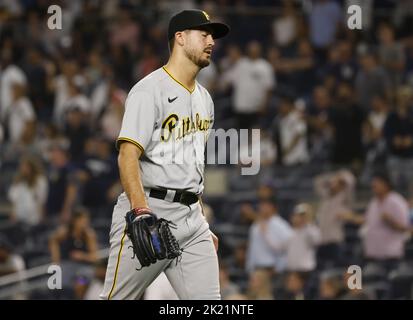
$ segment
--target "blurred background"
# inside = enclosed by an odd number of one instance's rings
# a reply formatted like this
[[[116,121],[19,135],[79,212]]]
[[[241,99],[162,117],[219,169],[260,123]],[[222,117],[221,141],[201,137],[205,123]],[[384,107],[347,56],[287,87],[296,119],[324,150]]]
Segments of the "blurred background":
[[[241,165],[209,165],[206,170],[205,209],[211,228],[219,237],[220,280],[222,299],[413,299],[413,242],[411,238],[413,217],[413,0],[407,0],[275,0],[159,1],[131,0],[83,1],[1,0],[0,8],[0,299],[97,299],[103,284],[108,253],[112,208],[120,192],[115,143],[121,124],[125,98],[134,83],[166,63],[168,56],[166,29],[171,15],[185,8],[202,8],[215,20],[226,22],[233,30],[228,37],[216,42],[212,63],[199,74],[198,81],[208,89],[215,102],[215,128],[261,128],[260,173],[252,176],[241,175]],[[147,291],[143,299],[173,299],[177,297],[162,274]],[[63,267],[62,290],[48,290],[48,267],[53,262]],[[362,8],[362,30],[350,30],[347,26],[347,7],[354,3]],[[62,7],[62,30],[49,30],[47,8],[53,3]],[[351,290],[348,285],[350,265],[361,266],[362,288]],[[232,149],[223,141],[221,147],[227,147],[226,160]]]

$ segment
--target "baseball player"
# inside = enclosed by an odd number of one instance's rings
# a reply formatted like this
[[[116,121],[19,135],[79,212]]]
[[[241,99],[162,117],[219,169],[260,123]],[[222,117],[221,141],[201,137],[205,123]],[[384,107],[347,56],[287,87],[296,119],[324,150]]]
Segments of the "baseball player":
[[[140,81],[130,90],[125,105],[125,112],[117,144],[119,155],[118,159],[121,181],[125,192],[120,195],[114,208],[110,236],[110,253],[104,288],[100,295],[101,299],[139,299],[150,284],[161,272],[165,273],[180,299],[220,299],[217,250],[217,240],[210,230],[202,211],[201,195],[203,191],[204,153],[206,141],[214,120],[214,109],[213,102],[208,92],[195,79],[201,69],[209,65],[215,39],[223,37],[229,32],[229,27],[224,24],[210,21],[208,14],[199,10],[185,10],[172,17],[169,24],[168,35],[171,54],[169,60],[165,66],[153,72]],[[144,267],[134,256],[136,252],[129,238],[128,223],[125,219],[125,214],[131,212],[138,217],[154,213],[158,219],[166,219],[176,226],[172,231],[182,251],[179,259],[163,259]]]

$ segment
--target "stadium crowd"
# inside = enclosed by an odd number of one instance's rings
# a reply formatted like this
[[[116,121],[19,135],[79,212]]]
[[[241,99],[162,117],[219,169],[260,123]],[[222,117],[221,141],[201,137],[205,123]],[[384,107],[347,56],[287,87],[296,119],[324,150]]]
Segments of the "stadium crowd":
[[[18,297],[29,299],[97,299],[104,278],[105,260],[98,251],[107,248],[112,209],[122,188],[119,181],[115,143],[121,124],[126,94],[135,83],[165,63],[169,53],[166,38],[167,21],[173,13],[185,8],[200,8],[231,26],[232,33],[215,45],[213,63],[199,73],[198,81],[210,91],[215,103],[215,128],[260,129],[259,175],[242,177],[237,165],[208,166],[213,190],[213,170],[224,170],[225,189],[222,193],[204,192],[211,228],[220,238],[220,278],[222,299],[412,299],[413,285],[413,75],[413,1],[302,0],[132,1],[122,0],[52,1],[62,8],[63,29],[48,29],[48,0],[0,1],[0,276],[15,273],[46,263],[58,263],[63,266],[65,291],[57,293],[46,290],[32,290]],[[146,299],[175,298],[165,278],[161,276],[145,295]],[[359,4],[363,11],[362,31],[347,28],[347,6]],[[362,266],[363,289],[351,289],[347,286],[349,265]]]

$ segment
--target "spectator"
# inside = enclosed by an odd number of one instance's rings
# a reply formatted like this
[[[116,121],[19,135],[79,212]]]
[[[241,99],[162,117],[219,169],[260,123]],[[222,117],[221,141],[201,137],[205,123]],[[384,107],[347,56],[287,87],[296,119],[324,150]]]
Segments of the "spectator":
[[[220,287],[221,299],[224,300],[228,300],[228,297],[241,293],[239,288],[235,283],[230,280],[230,275],[229,277],[227,266],[223,263],[221,263],[220,266],[219,271]]]
[[[321,85],[314,88],[313,93],[312,100],[306,111],[308,130],[309,147],[311,148],[311,158],[317,160],[327,160],[329,155],[328,150],[331,143],[331,134],[328,120],[331,109],[332,100],[329,92],[326,87]]]
[[[198,74],[197,80],[200,84],[206,88],[211,95],[212,96],[214,96],[214,93],[217,86],[218,71],[216,66],[211,60],[211,63],[206,67],[202,69],[201,70]]]
[[[299,18],[295,8],[293,1],[283,1],[282,6],[282,10],[281,15],[274,20],[272,26],[272,30],[275,42],[278,46],[283,47],[287,47],[293,44],[299,32],[300,24]]]
[[[53,262],[58,263],[68,260],[84,263],[94,263],[97,256],[97,249],[96,234],[89,224],[90,223],[88,213],[83,209],[77,209],[74,213],[69,223],[58,228],[54,234],[50,237],[50,248],[52,260]]]
[[[243,241],[240,243],[235,247],[233,252],[231,256],[226,259],[225,258],[225,263],[228,268],[228,273],[232,275],[236,274],[240,278],[247,278],[246,268],[247,252],[247,245],[248,244]]]
[[[300,39],[296,45],[297,48],[288,56],[281,56],[276,50],[268,53],[268,59],[271,63],[280,79],[279,84],[290,90],[294,89],[298,97],[302,97],[306,98],[310,93],[313,87],[315,80],[315,60],[313,50],[310,42],[306,39]]]
[[[11,243],[3,236],[0,239],[0,277],[14,273],[22,273],[25,269],[25,264],[23,258],[19,255],[13,252],[13,247]]]
[[[20,85],[24,86],[27,82],[26,76],[19,66],[13,63],[14,53],[10,46],[3,44],[1,59],[0,92],[0,120],[4,121],[6,118],[10,108],[13,101],[13,85]]]
[[[157,56],[152,45],[150,43],[146,43],[143,45],[142,52],[142,56],[139,63],[136,66],[136,73],[135,71],[136,79],[137,81],[143,78],[147,75],[149,74],[160,67],[161,65],[160,59]]]
[[[221,70],[221,77],[223,81],[222,82],[223,85],[228,85],[224,82],[230,80],[231,80],[233,71],[239,61],[243,58],[242,53],[242,52],[239,46],[235,44],[230,44],[232,45],[228,45],[225,49],[226,54],[225,55],[220,61],[219,69]]]
[[[330,61],[326,65],[325,75],[332,76],[339,81],[349,82],[353,83],[355,78],[357,74],[358,68],[357,62],[354,58],[354,52],[352,43],[348,40],[340,40],[335,46],[331,47],[329,53]]]
[[[65,59],[65,61],[61,63],[61,69],[62,73],[56,76],[55,75],[56,71],[54,66],[49,67],[48,76],[48,84],[49,90],[55,93],[53,115],[53,121],[59,128],[63,128],[64,124],[65,109],[64,108],[65,102],[69,99],[70,95],[70,83],[74,78],[77,74],[79,80],[79,67],[77,63],[74,59],[70,58],[69,59]]]
[[[386,146],[384,138],[384,125],[388,116],[389,108],[387,100],[383,97],[379,96],[375,96],[372,100],[372,109],[367,116],[366,121],[364,125],[364,143],[368,150],[366,158],[369,164],[376,163],[382,163],[385,161],[386,153]]]
[[[321,276],[319,286],[319,299],[324,300],[337,300],[342,296],[345,291],[342,278],[342,271],[330,270],[324,272]]]
[[[25,86],[20,84],[14,84],[11,86],[12,90],[12,99],[9,107],[8,114],[8,125],[10,140],[11,143],[19,143],[23,138],[34,134],[35,130],[35,122],[36,116],[31,102],[25,94]]]
[[[410,88],[402,88],[398,94],[398,103],[395,111],[390,113],[384,125],[384,134],[389,151],[389,156],[387,164],[389,172],[391,173],[392,182],[403,187],[407,188],[411,183],[413,176],[413,118],[410,104],[413,96],[411,92]]]
[[[355,178],[347,169],[329,174],[323,174],[316,177],[314,185],[316,192],[321,200],[316,214],[321,233],[321,243],[318,249],[317,260],[321,265],[334,265],[338,263],[340,258],[340,249],[344,239],[344,221],[343,216],[346,212],[350,211],[353,205],[353,194],[355,186]]]
[[[48,190],[47,180],[42,171],[37,159],[29,158],[23,158],[20,162],[19,168],[13,183],[10,188],[8,193],[8,197],[11,202],[13,207],[11,217],[13,221],[16,221],[26,225],[33,226],[37,225],[42,221],[44,214],[44,206],[47,198]]]
[[[359,165],[364,159],[364,154],[362,146],[362,130],[365,119],[365,115],[362,109],[355,102],[353,98],[354,94],[353,88],[349,84],[341,83],[338,87],[337,97],[334,105],[330,112],[329,121],[332,128],[333,136],[332,162],[340,165],[347,164],[355,166]]]
[[[10,123],[13,128],[6,128],[6,132],[10,133],[12,131],[17,135],[20,130],[19,140],[12,143],[4,143],[4,151],[2,155],[3,161],[9,164],[13,167],[17,166],[20,159],[25,156],[28,155],[36,157],[40,156],[40,152],[37,148],[37,145],[35,140],[36,136],[36,122],[34,121],[35,117],[31,110],[27,108],[28,106],[23,99],[21,105],[20,103],[9,109],[11,113]],[[18,109],[25,114],[17,114]],[[19,126],[25,126],[20,128]]]
[[[282,96],[280,102],[278,111],[280,115],[274,120],[273,129],[275,133],[275,139],[277,143],[278,149],[280,152],[280,159],[283,164],[289,166],[297,165],[307,163],[309,159],[306,140],[307,128],[304,118],[295,108],[292,98],[287,96]]]
[[[56,125],[52,123],[48,123],[39,127],[36,138],[36,148],[39,152],[43,160],[43,161],[47,162],[48,158],[48,153],[51,148],[56,145],[59,145],[67,149],[69,148],[69,142],[64,134],[60,132]]]
[[[277,272],[283,272],[286,266],[286,259],[285,248],[286,244],[290,239],[292,235],[292,231],[287,221],[280,217],[277,211],[276,203],[274,199],[269,199],[260,201],[257,220],[251,225],[249,232],[249,240],[247,258],[247,269],[250,273],[259,268],[270,268]]]
[[[256,196],[258,200],[251,203],[245,203],[241,204],[240,211],[241,219],[241,223],[250,224],[255,221],[258,216],[258,212],[255,208],[259,201],[264,201],[275,197],[275,191],[270,181],[262,183],[258,186]]]
[[[367,116],[365,132],[365,139],[366,143],[372,145],[376,145],[380,142],[383,137],[383,132],[384,126],[388,116],[389,110],[390,109],[387,101],[384,97],[380,96],[376,96],[372,98],[372,109]]]
[[[90,104],[90,120],[93,128],[99,129],[99,122],[104,112],[108,107],[111,102],[113,92],[116,92],[117,87],[114,83],[113,78],[113,73],[111,68],[109,64],[103,62],[99,59],[93,63],[97,65],[93,68],[86,71],[86,76],[88,80],[89,84],[89,92],[88,96]],[[94,55],[91,55],[90,58],[94,57]],[[97,58],[93,58],[94,61]],[[91,84],[90,81],[94,81]]]
[[[384,67],[388,74],[391,84],[392,88],[395,89],[401,83],[405,62],[405,54],[403,45],[395,40],[395,31],[391,24],[387,23],[382,23],[378,29],[378,36],[379,42],[378,53],[381,65]]]
[[[98,137],[88,139],[86,146],[85,158],[81,162],[82,164],[77,171],[77,175],[82,184],[81,201],[83,206],[88,207],[93,213],[92,218],[102,217],[110,213],[110,208],[116,200],[120,186],[116,158],[112,157],[111,146],[107,140]],[[115,188],[115,192],[111,191]]]
[[[306,275],[302,273],[293,271],[287,273],[284,283],[284,288],[274,297],[278,300],[307,300],[305,289],[306,280],[305,282]]]
[[[335,0],[315,0],[312,7],[309,18],[309,23],[311,42],[319,52],[319,55],[321,59],[325,58],[326,50],[333,42],[336,36],[337,32],[340,28],[342,23],[342,15],[340,6]]]
[[[255,270],[250,276],[249,285],[247,291],[247,296],[249,300],[274,300],[273,292],[272,286],[271,271],[264,269]]]
[[[93,90],[101,83],[101,79],[105,77],[106,66],[104,62],[101,54],[97,48],[89,53],[88,58],[88,63],[86,68],[84,72],[85,78],[88,88]],[[100,108],[95,108],[98,109]]]
[[[374,196],[369,203],[365,216],[361,216],[350,213],[346,214],[346,219],[350,222],[363,225],[363,234],[362,232],[364,255],[369,262],[376,262],[383,265],[388,271],[395,268],[404,256],[404,246],[409,229],[409,209],[407,201],[399,194],[393,191],[389,177],[385,174],[381,173],[376,173],[373,178],[371,186]]]
[[[61,266],[63,278],[62,281],[62,288],[75,291],[78,288],[79,280],[92,278],[93,272],[92,266],[97,260],[97,252],[98,248],[96,235],[94,230],[90,227],[90,223],[87,211],[82,209],[75,210],[69,223],[61,226],[52,234],[49,240],[49,246],[52,262]]]
[[[48,177],[48,189],[49,191],[46,204],[46,218],[49,220],[54,220],[58,216],[63,221],[68,221],[70,217],[70,213],[75,203],[77,195],[77,189],[76,182],[74,178],[74,168],[69,159],[67,151],[64,146],[58,145],[53,145],[50,149],[48,155],[48,167],[47,171]]]
[[[29,85],[27,89],[29,98],[32,102],[37,115],[40,121],[45,122],[50,121],[52,117],[52,96],[48,90],[47,85],[47,63],[45,62],[45,58],[41,50],[35,47],[30,49],[27,53],[27,62],[24,68],[25,72],[27,75]]]
[[[85,144],[90,135],[90,123],[88,117],[90,114],[90,105],[88,100],[80,91],[79,85],[83,82],[75,83],[70,82],[69,89],[70,98],[63,104],[63,109],[65,113],[65,127],[64,134],[68,137],[70,145],[69,152],[71,155],[74,162],[79,161],[84,155]]]
[[[119,12],[114,23],[110,27],[109,42],[112,47],[120,47],[125,46],[129,51],[129,52],[134,54],[138,52],[139,47],[138,47],[140,36],[141,29],[139,24],[136,20],[132,19],[131,14],[127,8],[122,8]]]
[[[372,52],[366,52],[361,54],[360,61],[361,68],[358,72],[355,81],[355,85],[358,102],[362,109],[366,112],[370,110],[373,96],[382,95],[389,99],[390,95],[390,88],[391,83],[388,75],[384,69],[378,63],[376,54]]]
[[[272,66],[266,60],[261,57],[262,47],[258,42],[254,41],[247,44],[247,56],[238,60],[231,72],[226,74],[226,78],[222,79],[225,83],[232,85],[234,90],[232,100],[234,111],[238,119],[238,128],[247,128],[256,127],[258,121],[259,115],[266,112],[271,94],[274,87],[274,78]]]
[[[116,140],[120,131],[121,126],[124,112],[124,105],[126,98],[126,93],[122,90],[118,88],[111,82],[109,93],[109,102],[106,108],[103,113],[100,123],[101,128],[105,137],[114,143]]]
[[[312,223],[312,209],[310,205],[305,203],[303,203],[296,206],[291,217],[291,224],[293,228],[292,235],[286,246],[287,258],[287,270],[292,271],[308,272],[313,271],[316,267],[316,249],[320,242],[321,236],[319,228]]]

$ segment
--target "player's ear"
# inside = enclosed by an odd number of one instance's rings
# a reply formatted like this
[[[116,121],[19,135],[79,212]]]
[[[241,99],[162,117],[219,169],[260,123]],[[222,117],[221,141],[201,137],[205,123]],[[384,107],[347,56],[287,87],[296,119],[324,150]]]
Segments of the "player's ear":
[[[175,44],[177,44],[181,46],[185,45],[184,44],[184,32],[176,32],[175,35]]]

